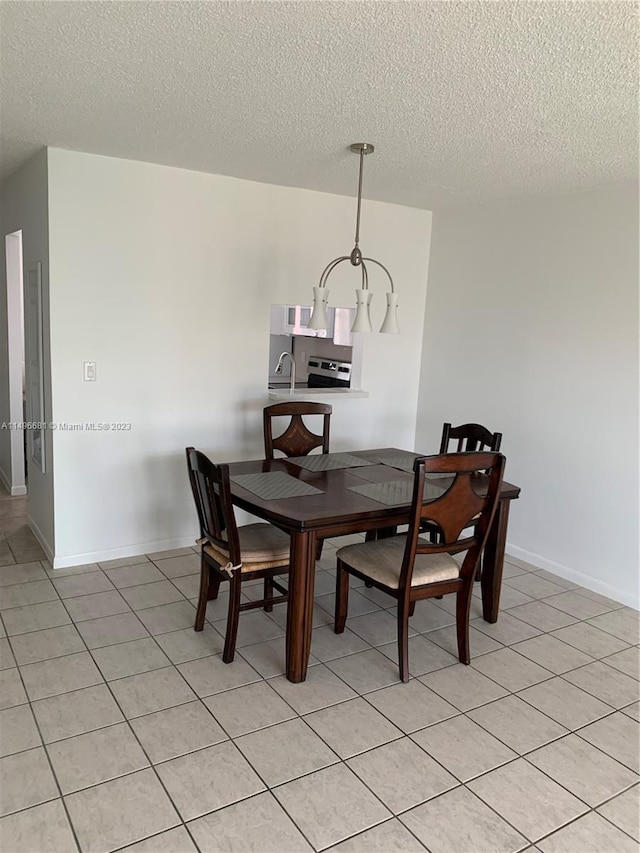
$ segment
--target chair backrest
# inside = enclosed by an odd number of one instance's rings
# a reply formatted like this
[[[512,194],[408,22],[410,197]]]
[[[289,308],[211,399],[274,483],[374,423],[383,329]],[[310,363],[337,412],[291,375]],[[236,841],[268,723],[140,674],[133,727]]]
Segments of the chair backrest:
[[[399,586],[410,585],[415,556],[420,554],[455,553],[467,552],[461,568],[461,576],[466,577],[475,571],[480,554],[485,545],[498,500],[506,460],[502,454],[487,452],[462,452],[417,458],[414,465],[415,476],[411,515]],[[438,527],[442,533],[437,542],[429,542],[419,537],[420,529],[425,522]],[[429,478],[429,474],[437,474],[438,478]]]
[[[273,459],[275,450],[279,451],[288,457],[308,455],[311,450],[321,446],[323,455],[329,452],[330,419],[332,412],[332,407],[328,404],[308,402],[286,402],[265,407],[263,411],[265,459]],[[316,434],[309,429],[303,420],[304,415],[323,415],[323,429],[322,434]],[[285,430],[278,436],[274,438],[272,430],[272,418],[289,416],[290,420]]]
[[[502,434],[498,432],[492,433],[482,425],[469,423],[454,427],[449,423],[444,423],[443,428],[440,449],[441,454],[452,452],[450,446],[450,442],[457,440],[457,447],[455,452],[491,451],[496,453],[500,449]]]
[[[199,520],[201,535],[219,548],[228,551],[231,562],[235,565],[241,562],[239,539],[231,497],[228,465],[222,464],[216,465],[204,454],[192,447],[186,447],[186,454],[189,477]]]

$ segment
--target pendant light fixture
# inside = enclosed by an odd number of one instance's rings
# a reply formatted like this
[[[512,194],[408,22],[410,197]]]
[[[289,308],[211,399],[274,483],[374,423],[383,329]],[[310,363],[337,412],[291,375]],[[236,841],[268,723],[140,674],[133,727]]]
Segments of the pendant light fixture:
[[[374,146],[369,143],[355,143],[350,146],[350,150],[360,156],[355,239],[355,246],[349,255],[341,256],[331,261],[322,272],[318,286],[313,288],[313,309],[308,328],[324,331],[328,327],[327,306],[329,292],[326,287],[327,280],[331,272],[342,262],[349,261],[353,267],[361,267],[362,287],[356,290],[356,315],[351,332],[371,332],[370,305],[373,294],[369,290],[367,263],[375,264],[385,272],[390,284],[390,291],[386,293],[387,306],[384,320],[380,329],[382,333],[399,333],[397,318],[397,296],[391,275],[385,266],[375,259],[363,256],[359,246],[359,239],[364,155],[374,153]]]

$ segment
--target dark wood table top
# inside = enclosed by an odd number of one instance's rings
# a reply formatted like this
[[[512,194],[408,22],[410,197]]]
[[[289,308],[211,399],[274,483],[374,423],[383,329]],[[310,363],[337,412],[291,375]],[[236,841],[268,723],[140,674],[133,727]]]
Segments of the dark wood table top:
[[[232,480],[231,489],[234,504],[289,531],[306,532],[314,531],[332,535],[406,523],[411,501],[402,505],[387,505],[353,491],[348,487],[395,480],[413,481],[413,474],[384,464],[376,464],[360,467],[321,471],[313,471],[298,466],[285,458],[273,460],[258,460],[229,463],[231,477],[264,472],[284,472],[321,490],[320,494],[280,499],[263,499]],[[391,447],[348,452],[374,462],[379,454],[407,453]],[[503,481],[499,500],[512,500],[518,498],[521,488]]]

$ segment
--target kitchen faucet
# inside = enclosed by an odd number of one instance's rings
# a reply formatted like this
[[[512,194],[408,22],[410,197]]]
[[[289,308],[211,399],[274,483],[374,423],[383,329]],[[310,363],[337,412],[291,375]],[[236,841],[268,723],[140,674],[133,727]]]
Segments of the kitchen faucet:
[[[294,393],[295,388],[296,366],[294,357],[290,352],[286,351],[279,356],[278,362],[275,368],[275,374],[280,375],[282,374],[283,366],[283,362],[286,356],[290,359],[291,363],[290,391],[290,395]]]

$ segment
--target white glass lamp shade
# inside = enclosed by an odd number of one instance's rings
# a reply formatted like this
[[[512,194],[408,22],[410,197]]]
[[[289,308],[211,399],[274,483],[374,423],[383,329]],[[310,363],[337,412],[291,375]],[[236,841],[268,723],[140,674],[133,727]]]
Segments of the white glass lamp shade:
[[[327,306],[329,291],[324,287],[317,286],[313,288],[313,301],[312,314],[307,328],[315,330],[327,330],[328,326]]]
[[[356,315],[351,330],[353,332],[360,332],[365,333],[373,331],[370,318],[370,304],[373,294],[369,291],[365,289],[356,289]]]
[[[387,292],[386,294],[387,306],[385,316],[379,332],[384,333],[398,334],[400,333],[397,317],[397,307],[398,294],[393,292]]]

